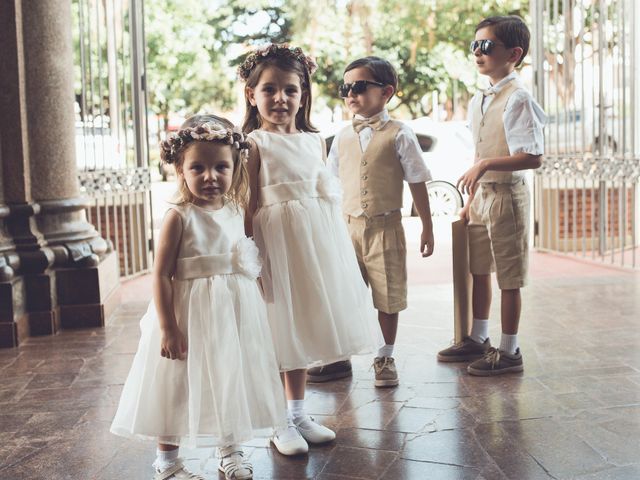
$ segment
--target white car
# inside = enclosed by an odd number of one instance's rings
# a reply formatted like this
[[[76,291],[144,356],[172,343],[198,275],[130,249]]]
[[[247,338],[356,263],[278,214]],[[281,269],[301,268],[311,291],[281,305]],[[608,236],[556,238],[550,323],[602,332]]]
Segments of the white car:
[[[427,183],[432,216],[455,215],[464,204],[463,196],[455,186],[458,179],[473,163],[473,157],[474,147],[471,133],[464,122],[434,122],[429,116],[416,119],[405,122],[414,130],[423,153],[423,158],[432,175],[432,181]],[[351,121],[344,121],[331,124],[322,131],[329,151],[336,133]],[[417,214],[414,208],[409,188],[404,188],[404,193],[402,213],[407,216]]]
[[[431,208],[433,216],[454,215],[464,206],[464,197],[455,186],[461,175],[473,165],[474,147],[471,131],[463,121],[436,122],[428,117],[421,117],[406,122],[415,132],[423,151],[423,158],[432,175],[432,181],[427,184]],[[432,145],[427,145],[427,138],[433,139]]]

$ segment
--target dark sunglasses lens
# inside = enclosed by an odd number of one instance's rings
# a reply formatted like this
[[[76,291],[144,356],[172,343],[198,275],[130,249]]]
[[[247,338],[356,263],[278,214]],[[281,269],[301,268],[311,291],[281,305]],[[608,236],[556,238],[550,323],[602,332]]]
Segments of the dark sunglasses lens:
[[[495,44],[493,41],[486,39],[488,40],[475,40],[470,43],[470,49],[473,54],[478,48],[482,54],[486,55],[490,54]]]
[[[494,42],[490,40],[483,40],[482,43],[481,48],[481,52],[486,55],[490,54],[494,46]]]
[[[339,95],[342,97],[347,97],[349,93],[351,86],[350,84],[341,84],[339,87]]]
[[[353,83],[352,88],[353,93],[357,95],[357,94],[361,94],[365,92],[367,88],[367,82],[365,81],[357,81]]]

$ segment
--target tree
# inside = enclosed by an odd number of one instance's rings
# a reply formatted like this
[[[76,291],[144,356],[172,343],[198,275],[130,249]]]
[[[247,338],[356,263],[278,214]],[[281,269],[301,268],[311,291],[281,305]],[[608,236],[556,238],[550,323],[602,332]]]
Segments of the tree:
[[[431,109],[431,94],[435,91],[466,106],[471,90],[475,90],[477,75],[469,60],[468,43],[474,36],[474,27],[483,18],[492,14],[527,14],[529,1],[507,0],[317,0],[310,2],[299,0],[231,0],[207,7],[204,2],[185,0],[179,3],[147,0],[147,34],[150,101],[153,109],[166,120],[169,111],[182,110],[196,111],[207,106],[225,110],[232,108],[237,95],[235,67],[252,47],[269,42],[288,42],[302,47],[317,58],[319,69],[313,79],[318,96],[331,108],[343,103],[336,93],[347,62],[364,55],[378,55],[391,61],[399,73],[400,87],[390,107],[413,117],[428,114]]]
[[[216,30],[206,20],[213,15],[203,2],[192,0],[183,0],[179,2],[166,2],[159,0],[146,0],[145,10],[146,14],[145,22],[147,53],[148,88],[150,107],[163,120],[163,130],[167,129],[168,117],[171,112],[183,111],[195,113],[204,108],[213,108],[217,110],[228,110],[234,105],[235,99],[233,78],[229,74],[224,52],[212,48],[212,42],[216,35]]]

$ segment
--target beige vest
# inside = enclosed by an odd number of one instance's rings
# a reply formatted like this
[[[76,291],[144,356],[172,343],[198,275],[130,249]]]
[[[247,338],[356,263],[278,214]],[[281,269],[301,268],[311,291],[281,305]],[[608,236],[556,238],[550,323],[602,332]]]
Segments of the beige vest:
[[[476,152],[476,161],[486,158],[503,157],[510,155],[504,128],[503,115],[509,98],[517,89],[521,88],[516,81],[512,80],[505,85],[493,98],[483,116],[482,111],[482,101],[476,102],[472,117],[472,129]],[[517,179],[512,172],[488,171],[481,178],[479,182],[513,183]]]
[[[362,153],[358,135],[350,125],[340,132],[338,149],[339,157],[339,174],[344,191],[343,200],[343,211],[350,216],[359,216],[363,214],[369,217],[400,209],[402,205],[404,172],[397,154],[395,144],[395,139],[402,124],[394,120],[390,120],[379,130],[374,131],[366,150]]]

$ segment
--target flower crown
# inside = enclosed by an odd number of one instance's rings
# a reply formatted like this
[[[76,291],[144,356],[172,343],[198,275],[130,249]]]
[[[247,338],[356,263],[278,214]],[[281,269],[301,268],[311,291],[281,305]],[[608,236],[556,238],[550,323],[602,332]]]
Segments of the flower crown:
[[[257,49],[246,57],[244,61],[238,68],[238,75],[244,81],[246,81],[255,67],[262,61],[269,57],[276,57],[276,56],[293,58],[304,65],[310,76],[316,71],[318,66],[312,57],[305,55],[301,48],[297,47],[291,47],[287,44],[273,44],[273,43]]]
[[[240,151],[241,159],[246,162],[250,146],[245,137],[239,130],[227,128],[218,123],[204,123],[198,126],[181,129],[177,133],[171,134],[160,144],[161,152],[161,157],[164,162],[170,164],[176,163],[179,153],[190,143],[194,141],[211,141],[223,143],[229,145],[233,148]]]

